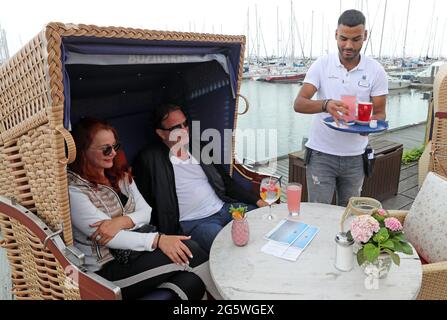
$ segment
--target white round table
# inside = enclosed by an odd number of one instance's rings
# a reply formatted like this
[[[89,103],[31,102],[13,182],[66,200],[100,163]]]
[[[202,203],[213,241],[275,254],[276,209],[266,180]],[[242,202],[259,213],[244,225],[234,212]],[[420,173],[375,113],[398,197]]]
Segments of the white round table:
[[[403,299],[415,299],[420,289],[422,278],[422,269],[420,261],[415,251],[413,256],[400,254],[401,260],[400,266],[392,265],[387,277],[374,283],[368,280],[354,258],[354,268],[348,272],[341,272],[334,267],[336,245],[335,236],[340,230],[340,218],[344,211],[344,207],[312,203],[302,203],[299,220],[310,225],[319,227],[319,232],[296,261],[290,261],[261,252],[261,248],[267,243],[264,237],[280,220],[288,215],[286,204],[274,205],[271,211],[277,215],[277,220],[270,221],[262,218],[268,211],[268,207],[261,208],[247,213],[250,231],[250,241],[245,247],[237,247],[231,240],[231,222],[217,236],[212,246],[210,254],[210,268],[212,277],[223,299],[284,300],[290,299],[294,300],[305,299],[315,300],[332,299],[372,299],[376,300]]]

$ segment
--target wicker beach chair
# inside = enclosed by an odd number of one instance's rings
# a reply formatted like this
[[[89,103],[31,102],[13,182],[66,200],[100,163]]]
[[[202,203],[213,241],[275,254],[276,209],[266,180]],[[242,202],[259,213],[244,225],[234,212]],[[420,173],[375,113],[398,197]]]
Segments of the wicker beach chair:
[[[440,69],[435,78],[434,85],[434,120],[430,163],[429,170],[437,173],[447,178],[447,65],[443,65]]]
[[[445,228],[447,221],[443,210],[447,205],[447,201],[445,197],[447,190],[447,179],[430,171],[409,211],[388,210],[389,214],[400,220],[404,227],[404,231],[407,238],[416,249],[420,257],[424,259],[427,263],[422,265],[422,285],[417,299],[422,300],[447,300],[447,239],[445,233]]]
[[[140,149],[152,141],[149,115],[154,107],[168,98],[172,101],[181,101],[189,118],[201,122],[201,132],[207,129],[217,129],[222,135],[226,129],[234,129],[237,123],[239,92],[242,76],[245,41],[244,36],[232,36],[153,31],[148,30],[55,23],[51,23],[0,68],[0,226],[4,241],[0,244],[6,250],[11,269],[14,296],[18,299],[120,299],[119,288],[83,268],[83,256],[73,245],[73,238],[66,172],[67,165],[76,158],[76,149],[69,131],[72,124],[87,115],[107,120],[117,128],[128,159],[131,163]],[[222,159],[230,160],[226,167],[229,173],[246,188],[258,188],[263,177],[235,162],[234,135],[222,140],[223,150]]]

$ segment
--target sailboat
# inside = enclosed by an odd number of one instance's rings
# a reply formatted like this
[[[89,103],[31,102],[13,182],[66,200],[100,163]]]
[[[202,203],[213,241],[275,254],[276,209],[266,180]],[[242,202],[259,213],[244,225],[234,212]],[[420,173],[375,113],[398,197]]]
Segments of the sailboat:
[[[410,87],[411,83],[411,81],[406,79],[404,79],[397,77],[388,76],[388,89],[391,90],[401,89]]]
[[[305,77],[306,73],[307,72],[301,72],[290,70],[286,70],[276,74],[270,75],[262,79],[262,81],[268,82],[283,83],[298,83],[303,81]]]
[[[302,62],[296,63],[295,59],[294,36],[294,32],[295,22],[293,2],[292,0],[290,2],[290,42],[291,52],[289,66],[277,66],[269,71],[269,75],[259,79],[259,80],[267,82],[278,83],[298,83],[303,81],[305,77],[307,70],[305,66]],[[304,51],[299,34],[299,29],[298,31],[298,35],[301,48],[302,52],[303,60],[304,58]]]
[[[418,74],[417,74],[415,82],[418,82],[424,84],[433,84],[434,80],[435,77],[439,70],[441,66],[446,65],[447,61],[437,61],[433,63],[427,68]]]

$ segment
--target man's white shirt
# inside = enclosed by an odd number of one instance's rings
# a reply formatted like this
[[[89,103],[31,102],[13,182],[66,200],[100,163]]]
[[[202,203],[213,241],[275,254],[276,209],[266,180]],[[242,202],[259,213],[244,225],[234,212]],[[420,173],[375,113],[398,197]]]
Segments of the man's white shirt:
[[[188,151],[189,159],[185,160],[182,160],[173,155],[169,156],[173,166],[175,179],[176,190],[179,207],[180,217],[180,221],[186,221],[202,219],[212,215],[218,212],[223,207],[224,203],[215,193],[198,161],[194,159]]]

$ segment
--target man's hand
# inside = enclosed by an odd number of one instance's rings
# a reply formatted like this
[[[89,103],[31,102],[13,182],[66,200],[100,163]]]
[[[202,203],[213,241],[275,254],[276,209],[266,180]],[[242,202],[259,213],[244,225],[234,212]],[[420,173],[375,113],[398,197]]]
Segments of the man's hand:
[[[349,109],[347,105],[341,101],[335,100],[330,100],[327,104],[326,109],[327,111],[332,117],[338,126],[340,120],[343,120],[344,115],[348,116],[349,114]]]
[[[105,220],[99,221],[89,226],[98,229],[89,237],[101,245],[105,245],[112,239],[113,239],[118,232],[124,229],[131,229],[134,225],[133,221],[128,217],[124,216],[120,216],[109,220]]]
[[[189,258],[193,258],[192,254],[188,247],[181,240],[187,240],[191,239],[191,236],[185,236],[163,235],[159,235],[160,239],[158,239],[158,245],[161,251],[165,254],[175,263],[179,265],[189,264]]]

